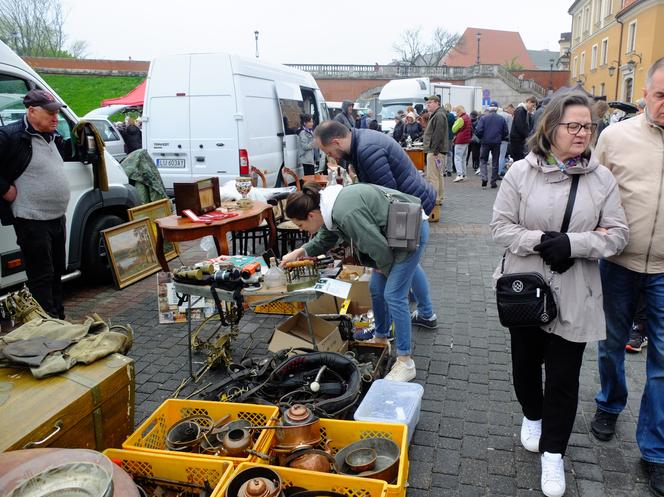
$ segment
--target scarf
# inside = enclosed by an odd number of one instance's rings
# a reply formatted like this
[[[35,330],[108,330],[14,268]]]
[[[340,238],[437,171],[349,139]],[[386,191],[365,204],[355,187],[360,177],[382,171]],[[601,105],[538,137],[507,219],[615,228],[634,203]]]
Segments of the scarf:
[[[558,160],[552,153],[547,153],[546,160],[548,165],[556,165],[563,173],[568,167],[573,167],[580,163],[583,159],[581,155],[567,159],[563,161]]]

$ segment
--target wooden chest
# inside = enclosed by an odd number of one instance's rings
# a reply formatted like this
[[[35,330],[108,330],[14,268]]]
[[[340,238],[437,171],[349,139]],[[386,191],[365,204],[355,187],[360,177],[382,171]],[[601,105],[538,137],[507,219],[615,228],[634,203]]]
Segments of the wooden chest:
[[[134,428],[134,360],[119,354],[113,354],[92,364],[77,366],[65,373],[43,379],[36,379],[26,370],[0,368],[0,419],[2,423],[0,430],[0,451],[40,447],[87,448],[101,451],[107,448],[119,448]]]
[[[410,149],[403,149],[411,160],[413,164],[418,170],[422,171],[425,169],[426,161],[426,155],[422,149],[417,149],[414,148]]]

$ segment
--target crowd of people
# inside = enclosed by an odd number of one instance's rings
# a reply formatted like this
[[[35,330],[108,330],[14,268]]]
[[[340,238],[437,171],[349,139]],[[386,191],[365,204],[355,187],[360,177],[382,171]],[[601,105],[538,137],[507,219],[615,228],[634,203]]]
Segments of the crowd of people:
[[[642,396],[636,436],[653,495],[664,496],[664,202],[663,144],[664,140],[664,57],[649,68],[640,112],[632,118],[613,121],[608,107],[575,90],[537,102],[535,98],[501,109],[496,101],[481,116],[460,106],[443,108],[437,95],[426,99],[426,111],[418,115],[412,108],[398,116],[393,137],[358,127],[343,117],[321,123],[313,132],[314,147],[354,169],[359,184],[347,187],[306,185],[288,198],[286,213],[299,227],[315,236],[302,247],[284,256],[283,262],[323,253],[341,238],[357,248],[361,262],[374,268],[370,287],[377,328],[372,341],[387,343],[393,326],[398,359],[386,379],[410,382],[416,375],[411,343],[412,326],[436,329],[437,320],[429,295],[428,281],[419,263],[429,237],[428,216],[441,200],[450,155],[459,181],[465,180],[468,160],[481,176],[483,187],[501,185],[494,204],[491,225],[494,240],[505,249],[494,276],[537,274],[555,302],[556,314],[552,319],[509,326],[514,390],[522,411],[520,442],[526,450],[540,454],[542,492],[548,497],[561,497],[566,492],[564,458],[576,416],[579,397],[579,378],[586,344],[598,341],[599,390],[595,399],[597,408],[589,431],[600,442],[614,438],[618,418],[626,406],[625,351],[648,348],[645,389]],[[391,247],[386,236],[390,198],[422,206],[419,246],[414,250]],[[402,146],[407,141],[422,141],[427,163],[424,178],[416,171]],[[409,314],[409,291],[414,297],[418,308]]]

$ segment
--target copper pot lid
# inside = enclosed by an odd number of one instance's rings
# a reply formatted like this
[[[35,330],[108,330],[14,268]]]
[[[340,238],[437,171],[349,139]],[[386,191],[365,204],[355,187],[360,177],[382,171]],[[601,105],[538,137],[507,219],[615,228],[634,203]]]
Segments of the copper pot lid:
[[[313,415],[310,409],[305,406],[301,404],[295,404],[285,411],[284,416],[286,422],[297,423],[302,423],[310,419]]]
[[[267,478],[261,477],[256,477],[245,482],[240,488],[238,492],[238,497],[269,497],[275,495],[280,490],[276,487],[275,483]]]

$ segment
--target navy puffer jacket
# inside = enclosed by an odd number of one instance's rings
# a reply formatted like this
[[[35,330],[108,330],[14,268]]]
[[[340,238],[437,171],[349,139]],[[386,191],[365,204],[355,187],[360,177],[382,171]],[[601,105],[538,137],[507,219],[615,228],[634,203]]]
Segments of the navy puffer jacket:
[[[352,129],[351,153],[350,161],[353,165],[360,181],[390,188],[420,198],[423,209],[428,216],[433,209],[436,199],[436,194],[432,186],[425,181],[399,144],[387,135],[377,131],[366,129]]]

